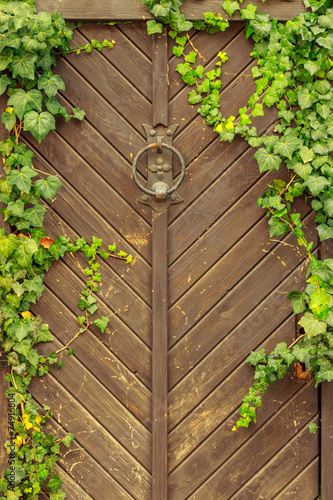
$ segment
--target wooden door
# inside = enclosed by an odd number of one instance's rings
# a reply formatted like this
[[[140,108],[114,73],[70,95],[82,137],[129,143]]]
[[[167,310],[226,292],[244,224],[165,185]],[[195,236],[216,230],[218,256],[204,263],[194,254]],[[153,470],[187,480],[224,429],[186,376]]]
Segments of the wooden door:
[[[57,69],[67,85],[62,104],[86,110],[86,121],[62,123],[39,146],[28,134],[24,138],[35,153],[34,168],[60,176],[63,186],[53,203],[49,203],[46,224],[48,236],[85,237],[88,241],[95,235],[133,255],[134,261],[130,266],[114,259],[102,264],[101,312],[111,319],[104,335],[93,327],[73,344],[74,356],[65,357],[65,365],[32,383],[31,391],[38,404],[48,404],[55,410],[51,428],[59,433],[72,432],[76,437],[71,449],[64,454],[58,469],[69,498],[115,500],[187,500],[318,498],[319,479],[319,437],[308,432],[307,423],[318,422],[318,395],[312,383],[298,383],[293,373],[269,390],[255,426],[231,432],[238,418],[237,410],[251,382],[252,371],[244,361],[251,350],[263,347],[271,350],[278,341],[292,342],[297,327],[286,294],[303,283],[305,256],[295,248],[291,237],[270,241],[265,216],[255,202],[276,173],[260,175],[252,151],[242,139],[223,144],[188,102],[188,90],[174,70],[179,60],[173,56],[167,35],[148,37],[145,23],[123,24],[116,26],[88,23],[75,32],[74,43],[80,45],[93,38],[115,40],[113,50],[58,58]],[[141,124],[156,126],[164,120],[166,126],[178,124],[173,144],[184,156],[187,176],[178,191],[184,202],[170,206],[163,214],[156,214],[149,206],[136,202],[140,192],[131,178],[131,164],[138,151],[148,143]],[[251,77],[251,42],[244,37],[243,23],[235,22],[226,32],[211,36],[201,32],[191,35],[191,41],[202,56],[200,62],[208,70],[215,67],[215,56],[220,49],[227,52],[229,59],[222,77],[222,114],[235,116],[256,88]],[[69,255],[52,266],[46,279],[46,291],[34,309],[50,325],[55,344],[42,346],[41,353],[63,347],[76,331],[78,292],[84,287],[83,258]],[[270,109],[256,125],[261,133],[271,129],[276,116]],[[316,239],[312,214],[304,203],[301,207],[307,230]],[[68,18],[74,18],[75,4],[63,2]],[[76,17],[95,19],[88,5]],[[140,182],[145,183],[144,157],[140,167]],[[174,159],[174,178],[179,174],[179,165]],[[104,11],[100,19],[111,15]]]

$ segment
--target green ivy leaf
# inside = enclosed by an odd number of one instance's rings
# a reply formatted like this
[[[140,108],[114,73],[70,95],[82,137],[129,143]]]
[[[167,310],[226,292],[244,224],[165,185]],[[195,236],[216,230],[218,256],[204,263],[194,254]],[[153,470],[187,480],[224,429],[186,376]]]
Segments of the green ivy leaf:
[[[47,484],[47,487],[51,489],[52,493],[55,493],[60,487],[63,483],[61,479],[59,478],[59,474],[54,474],[51,478]]]
[[[60,75],[54,75],[51,70],[39,76],[38,81],[38,90],[44,90],[46,95],[51,98],[55,96],[59,90],[65,90],[65,84],[62,79]]]
[[[304,293],[303,293],[296,291],[291,291],[287,296],[287,297],[290,301],[293,308],[294,314],[298,314],[306,310],[305,297]]]
[[[1,120],[4,125],[9,132],[13,129],[16,123],[16,115],[13,109],[14,108],[7,108],[7,109],[2,115]]]
[[[67,496],[63,490],[58,490],[58,491],[54,493],[50,493],[50,500],[64,500],[66,497]]]
[[[327,328],[327,324],[324,322],[315,317],[312,313],[308,312],[305,312],[303,316],[299,322],[299,325],[303,327],[308,337],[312,337],[320,334],[324,334],[325,333]]]
[[[310,149],[306,146],[300,147],[299,154],[304,163],[306,163],[310,162],[315,158],[315,154],[312,149]]]
[[[38,58],[36,54],[29,53],[22,50],[18,54],[13,56],[12,62],[10,64],[10,68],[13,74],[13,78],[16,78],[18,76],[31,80],[35,79],[35,64]]]
[[[74,118],[80,120],[78,121],[82,121],[84,118],[86,114],[84,111],[79,108],[73,108],[73,114]]]
[[[2,235],[0,233],[0,253],[4,255],[5,258],[7,258],[17,249],[20,244],[20,240],[13,234],[9,234],[8,236]]]
[[[55,120],[52,114],[48,112],[42,112],[39,114],[34,111],[30,111],[25,115],[24,124],[24,131],[30,131],[40,144],[44,138],[51,130],[55,130]]]
[[[278,154],[284,157],[291,159],[293,154],[295,151],[299,146],[299,139],[293,136],[285,136],[287,137],[282,137],[279,142],[277,142],[274,146],[274,153]]]
[[[305,180],[310,174],[313,170],[311,165],[310,163],[300,164],[302,163],[297,163],[293,165],[293,169],[301,178]]]
[[[309,60],[304,64],[304,68],[312,75],[313,75],[319,71],[321,67],[321,62],[317,60],[318,61],[313,61]],[[303,107],[302,109],[304,109]]]
[[[324,241],[330,238],[333,238],[333,229],[332,227],[325,224],[319,224],[317,227],[318,234],[320,239],[320,241]]]
[[[35,206],[26,210],[24,214],[25,219],[26,219],[30,222],[32,226],[36,227],[40,227],[43,225],[43,221],[46,210],[46,208],[41,205],[35,205]]]
[[[50,176],[45,179],[41,179],[35,182],[34,185],[34,190],[37,195],[40,195],[47,199],[54,199],[58,189],[62,186],[60,181],[58,177],[56,176]]]
[[[98,327],[101,331],[103,334],[105,330],[109,321],[109,318],[103,316],[100,318],[95,320],[93,324]]]
[[[330,181],[325,177],[316,175],[309,175],[303,184],[303,185],[307,187],[310,192],[315,196],[316,196],[320,193],[327,187],[331,185]]]
[[[38,245],[34,240],[25,238],[23,242],[21,238],[21,243],[14,253],[14,257],[16,261],[21,268],[27,268],[31,267],[32,263],[32,256],[38,249]]]
[[[151,35],[155,33],[162,33],[163,29],[163,24],[155,22],[157,21],[155,20],[150,20],[146,22],[147,27],[147,31],[148,35]]]
[[[269,231],[270,237],[274,237],[279,236],[286,233],[287,232],[289,228],[288,224],[275,217],[271,217],[268,223],[269,227]]]
[[[265,148],[261,148],[253,155],[256,160],[257,160],[259,167],[260,172],[262,172],[274,169],[274,170],[278,170],[280,165],[282,161],[282,158],[278,155],[271,153]]]
[[[313,94],[312,94],[308,88],[303,88],[297,93],[297,97],[299,106],[302,110],[310,108],[317,100],[317,97]]]
[[[67,447],[69,447],[71,443],[72,443],[74,439],[74,435],[70,433],[69,433],[60,441]]]
[[[240,11],[242,20],[251,20],[255,19],[256,9],[257,11],[257,6],[250,3],[246,7],[246,9],[241,9]]]
[[[23,120],[25,114],[32,110],[42,111],[42,93],[39,91],[34,89],[27,92],[23,89],[18,89],[10,98],[8,101],[9,105],[14,107],[14,111],[20,119]]]
[[[227,13],[230,17],[231,17],[236,10],[239,10],[239,4],[237,1],[225,0],[222,5],[222,7]]]
[[[34,170],[27,166],[26,166],[19,170],[12,170],[8,178],[8,184],[17,186],[18,189],[26,193],[30,193],[31,183],[31,178],[38,175]]]

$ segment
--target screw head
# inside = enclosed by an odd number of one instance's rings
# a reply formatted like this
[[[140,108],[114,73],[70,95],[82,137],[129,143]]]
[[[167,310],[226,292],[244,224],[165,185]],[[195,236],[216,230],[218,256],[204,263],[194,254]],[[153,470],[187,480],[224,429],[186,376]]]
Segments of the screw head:
[[[171,196],[171,200],[174,201],[177,199],[177,195],[176,194],[172,194]]]
[[[168,129],[166,133],[167,133],[168,136],[171,136],[173,132],[172,131],[171,129]]]
[[[150,132],[150,136],[152,136],[152,137],[156,135],[156,131],[155,130],[151,130]]]
[[[142,196],[142,200],[145,201],[149,200],[148,199],[148,195],[146,194],[145,194]]]

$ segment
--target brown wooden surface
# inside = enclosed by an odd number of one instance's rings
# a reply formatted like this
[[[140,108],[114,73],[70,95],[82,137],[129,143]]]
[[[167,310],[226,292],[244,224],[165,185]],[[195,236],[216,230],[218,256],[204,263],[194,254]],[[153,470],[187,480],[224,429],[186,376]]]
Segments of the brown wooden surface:
[[[146,143],[142,124],[166,120],[166,95],[154,108],[159,86],[165,79],[166,55],[156,57],[144,24],[124,24],[119,27],[87,24],[75,32],[74,43],[79,45],[90,39],[113,39],[117,42],[112,50],[59,59],[57,69],[66,83],[66,94],[60,99],[67,108],[80,107],[86,110],[86,120],[81,123],[59,121],[57,131],[49,134],[39,146],[28,133],[24,138],[35,153],[34,168],[59,176],[63,186],[46,214],[46,229],[49,236],[85,237],[90,242],[93,234],[134,255],[131,266],[117,260],[101,261],[103,283],[98,301],[101,313],[111,318],[104,335],[93,326],[73,344],[74,356],[62,355],[65,365],[31,384],[32,393],[38,404],[49,404],[55,411],[48,429],[63,433],[72,431],[76,438],[70,450],[66,449],[58,468],[69,498],[116,500],[169,500],[287,498],[318,498],[319,474],[318,435],[308,433],[307,423],[318,420],[318,397],[312,381],[308,385],[297,381],[291,368],[289,376],[269,389],[258,412],[257,425],[231,432],[239,416],[238,408],[252,381],[253,371],[244,361],[251,350],[263,347],[271,351],[278,341],[291,343],[295,336],[295,321],[286,293],[303,287],[307,255],[300,253],[291,236],[270,241],[265,215],[255,202],[277,175],[287,179],[287,170],[260,175],[250,147],[238,137],[232,144],[222,142],[197,114],[196,106],[188,106],[188,90],[174,69],[179,61],[168,46],[169,88],[169,124],[180,123],[173,143],[186,159],[186,177],[178,192],[185,200],[153,218],[150,207],[135,202],[140,193],[131,178],[131,160]],[[78,299],[85,282],[85,259],[77,254],[56,262],[47,274],[45,293],[32,312],[41,314],[54,334],[54,342],[39,347],[42,354],[64,347],[77,331]],[[256,88],[251,77],[251,41],[245,39],[243,24],[238,22],[225,32],[210,37],[205,33],[190,34],[191,41],[203,57],[197,60],[209,70],[215,66],[217,50],[225,50],[230,60],[223,66],[221,104],[224,115],[236,114]],[[317,240],[313,215],[302,201],[297,202],[309,239]],[[256,123],[261,134],[271,133],[276,116],[271,108]],[[163,474],[158,490],[152,489],[154,471],[168,468],[168,494]],[[161,435],[159,454],[152,453],[152,429]],[[326,398],[326,430],[330,431],[331,399]],[[139,167],[142,184],[146,176],[144,159]],[[164,288],[168,253],[169,287]],[[166,47],[163,36],[155,46]],[[165,68],[157,79],[158,66]],[[180,170],[175,160],[175,175]]]
[[[154,214],[152,227],[153,249],[153,267],[152,290],[153,302],[152,355],[152,475],[152,500],[167,500],[167,462],[168,440],[167,428],[168,420],[168,335],[167,272],[168,240],[167,236],[168,218],[168,210]]]
[[[38,11],[45,11],[52,12],[55,10],[61,10],[65,18],[71,20],[103,21],[120,20],[130,20],[141,21],[147,19],[152,19],[153,17],[139,0],[94,0],[94,2],[86,0],[61,0],[61,5],[58,0],[36,0]],[[261,0],[245,0],[242,5],[242,9],[246,7],[247,3],[258,5],[258,12],[269,12],[271,17],[275,17],[281,20],[287,20],[306,10],[302,0],[295,0],[292,2],[281,0],[270,0],[263,4]],[[205,2],[199,2],[196,0],[184,0],[182,10],[188,19],[202,19],[204,12],[208,11],[221,12],[221,2],[217,0],[205,0]],[[240,14],[235,14],[232,19],[240,19]]]

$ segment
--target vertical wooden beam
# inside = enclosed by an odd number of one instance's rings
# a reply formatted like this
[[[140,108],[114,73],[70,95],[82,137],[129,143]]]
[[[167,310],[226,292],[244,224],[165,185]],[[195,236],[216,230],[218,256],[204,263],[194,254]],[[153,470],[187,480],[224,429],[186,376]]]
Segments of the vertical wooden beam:
[[[168,63],[167,40],[167,32],[164,27],[162,34],[155,34],[153,40],[153,122],[153,126],[161,125],[168,126]]]
[[[333,500],[333,433],[333,381],[320,384],[321,388],[321,455],[320,459],[321,467],[321,500]],[[322,242],[322,259],[333,258],[333,244],[332,239]]]
[[[153,328],[152,351],[152,466],[152,500],[167,500],[167,418],[168,406],[167,402],[168,380],[167,374],[168,344],[168,328],[167,287],[168,283],[167,274],[168,259],[167,254],[167,240],[168,210],[161,213],[154,213],[152,228],[152,264],[153,274],[152,285],[153,289],[152,298],[152,322]]]
[[[167,208],[163,213],[153,213],[152,232],[152,345],[152,500],[167,500],[167,428],[168,406],[167,402],[168,380],[167,368],[168,364],[168,303],[167,299],[168,277],[168,244],[167,240],[168,218]],[[160,125],[168,126],[168,81],[167,73],[168,67],[167,34],[165,27],[163,33],[154,35],[153,42],[153,71],[152,75],[153,95],[153,127]]]

